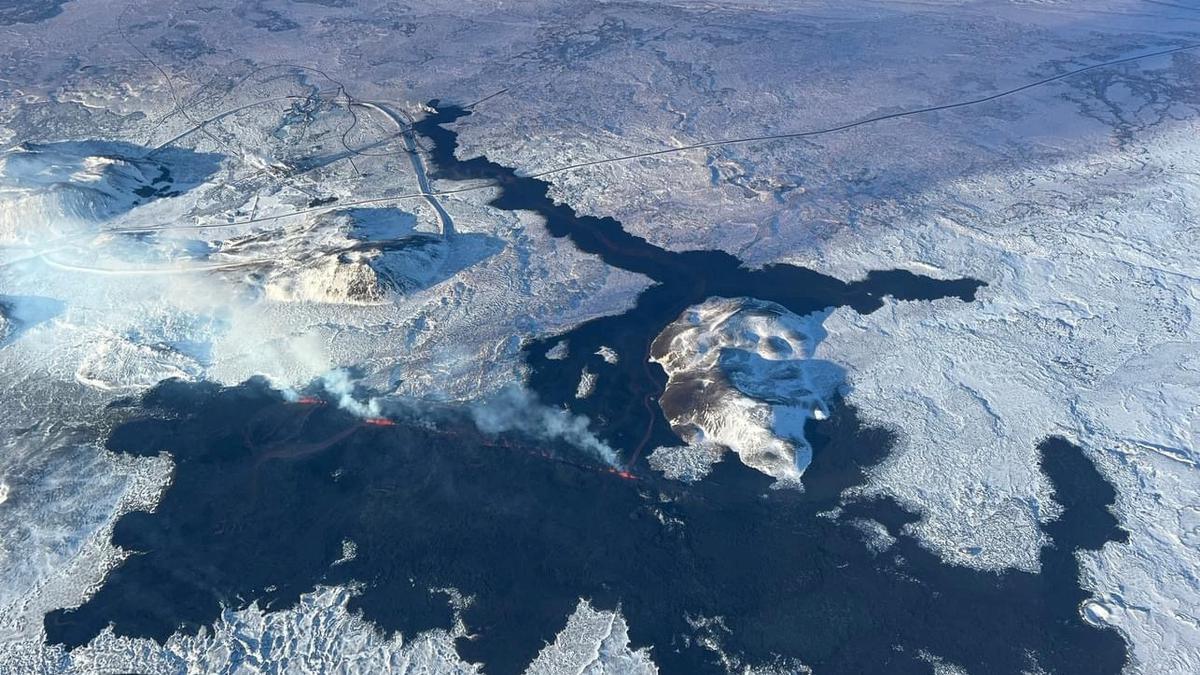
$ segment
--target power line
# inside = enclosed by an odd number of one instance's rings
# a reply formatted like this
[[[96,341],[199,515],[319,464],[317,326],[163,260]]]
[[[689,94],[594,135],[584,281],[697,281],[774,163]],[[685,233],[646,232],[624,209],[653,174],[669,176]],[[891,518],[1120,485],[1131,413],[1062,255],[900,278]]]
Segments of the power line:
[[[972,106],[992,101],[1087,72],[1151,58],[1200,48],[1200,43],[1196,43],[1135,56],[1113,60],[1072,70],[979,98],[947,104],[936,105],[886,114],[822,129],[776,134],[721,139],[616,157],[587,161],[555,168],[531,174],[526,177],[536,178],[587,167],[676,153],[689,150],[766,141],[805,138],[834,133],[883,121],[928,113]]]

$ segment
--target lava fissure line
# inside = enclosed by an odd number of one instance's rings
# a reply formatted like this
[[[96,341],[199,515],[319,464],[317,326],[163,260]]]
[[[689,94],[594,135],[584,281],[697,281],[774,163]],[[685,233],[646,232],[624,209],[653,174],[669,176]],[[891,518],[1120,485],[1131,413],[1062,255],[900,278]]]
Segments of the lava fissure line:
[[[518,174],[515,169],[481,156],[465,159],[457,157],[458,133],[446,126],[472,113],[459,106],[442,106],[436,99],[429,104],[436,112],[416,123],[416,131],[431,142],[432,177],[449,181],[493,179],[499,191],[488,205],[507,211],[528,211],[542,215],[549,236],[568,239],[580,252],[598,256],[606,265],[643,275],[659,283],[640,293],[633,309],[621,316],[636,315],[638,359],[647,355],[655,336],[687,307],[710,297],[757,297],[780,304],[799,314],[845,305],[865,314],[882,306],[881,296],[890,295],[900,300],[957,297],[969,301],[982,283],[974,279],[934,280],[898,270],[872,272],[862,281],[848,282],[801,267],[772,265],[759,269],[747,269],[739,258],[722,251],[669,251],[625,230],[621,223],[613,218],[582,215],[569,205],[556,203],[549,193],[552,186],[548,181]],[[663,384],[646,362],[641,369],[631,363],[623,389],[616,398],[606,394],[580,401],[577,392],[561,393],[553,382],[565,381],[560,370],[584,365],[576,361],[548,367],[559,376],[547,380],[534,368],[530,387],[550,405],[562,405],[593,420],[603,420],[608,443],[620,438],[625,457],[618,474],[625,478],[662,429],[661,442],[671,442],[670,426],[654,404],[654,397],[662,394]],[[571,335],[580,335],[589,352],[597,347],[590,342],[601,336],[584,336],[592,323],[588,323],[556,338],[572,341]],[[639,437],[627,438],[616,427],[623,425]]]

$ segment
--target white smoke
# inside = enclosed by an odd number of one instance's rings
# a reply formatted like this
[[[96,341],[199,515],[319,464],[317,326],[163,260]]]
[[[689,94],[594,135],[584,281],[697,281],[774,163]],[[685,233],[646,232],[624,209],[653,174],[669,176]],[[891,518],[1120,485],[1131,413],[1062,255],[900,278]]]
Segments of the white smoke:
[[[159,163],[143,157],[135,147],[86,142],[11,149],[0,153],[0,310],[0,340],[7,372],[37,368],[72,375],[78,383],[102,391],[142,390],[165,378],[207,379],[230,385],[260,374],[281,390],[306,385],[337,366],[323,315],[267,302],[256,294],[256,266],[226,268],[228,261],[214,256],[230,230],[188,229],[197,220],[192,215],[206,188],[192,186],[215,165],[211,157],[184,152],[168,163],[173,183],[158,185]],[[141,195],[147,188],[162,191],[168,187],[181,193],[149,199]],[[282,233],[255,231],[267,241],[283,238]],[[273,263],[275,258],[268,251],[259,257]]]
[[[612,467],[619,468],[620,461],[615,451],[590,430],[590,421],[586,416],[574,414],[562,409],[552,408],[540,403],[535,394],[522,387],[514,385],[503,389],[496,395],[469,408],[472,419],[478,428],[485,433],[494,434],[513,431],[523,433],[539,439],[564,441],[593,455],[598,459]]]
[[[356,388],[351,373],[345,369],[336,369],[321,376],[320,381],[325,391],[335,397],[334,401],[341,408],[359,417],[366,418],[377,418],[382,416],[382,411],[380,399],[376,397],[371,397],[361,400],[356,397]]]
[[[509,432],[517,432],[540,440],[565,442],[589,454],[610,467],[621,468],[621,462],[614,449],[594,434],[590,428],[590,421],[586,416],[574,414],[564,409],[554,408],[542,404],[532,392],[518,385],[510,385],[486,400],[465,406],[471,420],[482,433],[493,435]],[[378,397],[364,397],[351,372],[346,369],[334,369],[321,376],[318,381],[332,403],[356,416],[364,418],[376,418],[384,416],[385,399]],[[391,413],[420,418],[426,417],[439,418],[446,409],[425,403],[392,399]],[[284,387],[280,390],[285,399],[293,402],[300,399],[300,394],[293,389]]]
[[[159,169],[136,159],[106,158],[88,147],[56,146],[48,150],[19,149],[0,155],[0,230],[0,282],[4,287],[4,365],[49,364],[88,386],[107,390],[145,389],[165,377],[179,376],[231,385],[261,375],[293,402],[305,386],[319,382],[328,401],[361,418],[381,417],[387,404],[356,383],[355,376],[339,366],[357,361],[341,351],[336,324],[372,314],[373,308],[326,307],[322,302],[276,302],[259,293],[261,265],[273,263],[294,245],[304,250],[314,232],[266,225],[266,229],[214,228],[212,219],[189,226],[210,182],[182,190],[181,194],[144,201],[136,196],[155,181]],[[616,452],[590,430],[588,418],[540,404],[532,393],[515,386],[484,402],[465,405],[467,415],[485,433],[519,432],[535,438],[569,443],[614,468],[620,463]],[[237,237],[262,244],[250,260],[229,257],[230,241]],[[200,160],[186,153],[171,165],[173,174],[205,175]],[[103,195],[96,208],[84,209],[73,195]],[[35,307],[35,301],[54,308],[35,317],[15,311]],[[37,325],[37,333],[14,344],[15,333]],[[432,406],[418,405],[421,414],[442,414]]]

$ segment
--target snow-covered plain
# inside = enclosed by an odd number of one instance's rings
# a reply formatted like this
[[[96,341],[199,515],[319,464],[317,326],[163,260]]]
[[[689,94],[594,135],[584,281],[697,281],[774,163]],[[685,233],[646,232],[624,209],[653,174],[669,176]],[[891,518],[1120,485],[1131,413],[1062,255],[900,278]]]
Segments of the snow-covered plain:
[[[257,373],[294,387],[348,365],[381,393],[447,399],[476,399],[520,378],[520,342],[626,308],[646,283],[548,237],[533,218],[487,208],[488,189],[438,198],[455,225],[451,234],[426,199],[392,119],[351,101],[385,102],[414,116],[431,97],[470,103],[501,91],[461,123],[464,156],[480,153],[529,173],[714,139],[824,129],[875,116],[979,98],[1074,69],[1200,42],[1200,12],[1184,3],[1107,0],[1088,2],[955,2],[453,3],[389,4],[255,0],[212,11],[192,3],[77,0],[0,16],[0,401],[0,615],[0,672],[79,669],[233,670],[232,662],[203,661],[217,642],[253,655],[264,672],[298,666],[325,636],[371,665],[460,668],[446,634],[389,642],[360,627],[344,610],[346,588],[321,591],[287,613],[233,612],[206,644],[179,638],[166,647],[102,637],[73,658],[40,646],[41,613],[79,602],[118,554],[106,543],[116,516],[150,502],[169,478],[169,460],[134,462],[108,456],[98,442],[120,414],[103,406],[169,376],[234,383]],[[1131,541],[1087,556],[1088,618],[1117,625],[1131,639],[1132,671],[1188,673],[1200,669],[1200,486],[1198,463],[1200,206],[1200,51],[1184,51],[1086,72],[980,104],[896,118],[809,138],[719,146],[551,174],[558,197],[584,212],[617,217],[630,230],[668,248],[722,248],[753,264],[790,261],[848,279],[882,267],[987,281],[976,303],[894,303],[869,316],[834,310],[813,355],[847,370],[846,396],[868,420],[898,429],[902,445],[869,489],[894,496],[924,516],[917,533],[946,560],[987,568],[1035,566],[1040,521],[1056,513],[1034,461],[1036,441],[1057,432],[1084,445],[1119,489],[1119,515]],[[620,653],[624,620],[584,605],[531,668],[648,668],[644,653]],[[403,231],[375,238],[428,237],[423,255],[356,244],[354,222],[393,224]],[[265,633],[285,637],[260,652]]]

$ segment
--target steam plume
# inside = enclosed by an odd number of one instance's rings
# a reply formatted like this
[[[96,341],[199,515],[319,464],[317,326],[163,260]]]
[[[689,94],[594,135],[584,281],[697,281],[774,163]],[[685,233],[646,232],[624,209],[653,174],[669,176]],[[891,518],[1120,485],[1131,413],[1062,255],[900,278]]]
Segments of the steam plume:
[[[593,455],[601,461],[615,468],[621,463],[612,448],[593,433],[589,427],[590,421],[587,417],[541,404],[533,393],[519,386],[514,385],[505,388],[492,398],[469,407],[472,420],[481,431],[492,434],[514,431],[542,439],[564,441]]]

